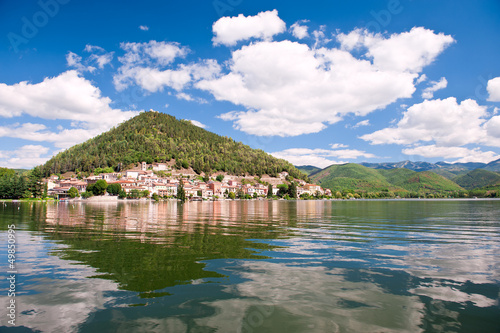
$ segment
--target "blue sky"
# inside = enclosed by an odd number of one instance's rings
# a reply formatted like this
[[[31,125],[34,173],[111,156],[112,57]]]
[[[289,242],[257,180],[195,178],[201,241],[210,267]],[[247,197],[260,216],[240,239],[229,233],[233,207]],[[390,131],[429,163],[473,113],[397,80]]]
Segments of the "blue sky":
[[[144,110],[152,109],[186,119],[215,133],[233,138],[299,165],[327,166],[336,163],[410,160],[414,161],[489,162],[500,157],[500,1],[480,1],[391,0],[385,1],[252,1],[245,0],[109,2],[66,0],[0,2],[0,167],[31,168],[61,151],[107,130]]]

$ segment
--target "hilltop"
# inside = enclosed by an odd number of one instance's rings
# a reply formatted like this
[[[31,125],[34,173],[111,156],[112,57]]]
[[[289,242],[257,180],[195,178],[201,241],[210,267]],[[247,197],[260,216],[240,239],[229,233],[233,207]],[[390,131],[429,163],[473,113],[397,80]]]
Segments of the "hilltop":
[[[97,168],[105,168],[110,167],[119,171],[143,161],[149,164],[155,162],[170,162],[177,169],[186,169],[191,168],[198,174],[209,174],[215,172],[222,172],[233,175],[255,175],[260,176],[266,174],[276,178],[278,173],[285,171],[292,177],[307,180],[307,176],[294,167],[291,163],[274,157],[261,150],[253,149],[248,146],[227,137],[223,137],[196,126],[186,120],[179,120],[167,114],[151,111],[142,113],[135,117],[104,133],[81,144],[76,145],[58,154],[41,166],[42,173],[46,176],[53,174],[82,171],[91,172]]]

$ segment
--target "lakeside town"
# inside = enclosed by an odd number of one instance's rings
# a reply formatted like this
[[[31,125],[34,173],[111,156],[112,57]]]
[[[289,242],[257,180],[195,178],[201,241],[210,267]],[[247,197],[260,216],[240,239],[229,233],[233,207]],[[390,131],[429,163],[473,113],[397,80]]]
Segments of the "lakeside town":
[[[143,162],[134,167],[121,172],[108,172],[90,175],[86,177],[77,177],[74,173],[63,176],[54,175],[44,180],[48,195],[61,200],[76,199],[82,198],[87,199],[96,194],[101,194],[93,200],[113,200],[117,198],[129,199],[146,198],[161,199],[178,198],[178,192],[181,188],[186,199],[193,200],[216,200],[242,198],[259,198],[276,196],[285,194],[289,184],[295,187],[295,193],[291,196],[300,198],[331,196],[331,191],[318,185],[308,183],[303,180],[290,178],[287,172],[280,172],[277,177],[236,176],[218,173],[210,177],[199,175],[190,168],[179,170],[167,163],[155,163],[149,164]],[[109,190],[94,190],[97,184],[104,184]]]

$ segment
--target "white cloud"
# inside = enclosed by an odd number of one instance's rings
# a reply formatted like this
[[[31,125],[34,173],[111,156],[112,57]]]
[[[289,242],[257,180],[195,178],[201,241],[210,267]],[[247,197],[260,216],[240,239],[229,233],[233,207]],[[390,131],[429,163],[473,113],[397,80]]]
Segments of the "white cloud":
[[[299,39],[303,39],[309,36],[308,29],[308,27],[304,25],[299,24],[308,22],[308,20],[303,20],[295,23],[290,27],[291,32],[293,36]]]
[[[184,57],[190,50],[185,47],[183,47],[176,43],[151,41],[147,43],[122,43],[121,48],[126,51],[125,55],[118,58],[122,65],[114,76],[113,80],[116,90],[121,91],[134,84],[149,92],[154,92],[161,91],[166,87],[179,91],[185,88],[190,82],[202,79],[214,79],[220,71],[220,65],[214,60],[210,59],[191,64],[182,64],[173,69],[172,64],[176,58]],[[163,69],[168,65],[172,68]]]
[[[330,144],[330,147],[333,149],[344,148],[348,148],[349,146],[344,144],[336,143],[332,143],[334,144]]]
[[[368,119],[366,119],[357,123],[353,126],[352,127],[353,129],[363,126],[370,126],[370,123]]]
[[[186,119],[186,120],[191,122],[192,124],[196,126],[204,129],[208,127],[208,126],[200,122],[199,121]]]
[[[489,80],[487,86],[487,90],[489,94],[489,96],[488,100],[494,102],[500,102],[500,77],[496,77],[496,78]]]
[[[149,29],[149,27],[144,25],[140,25],[139,28],[140,30],[144,31],[148,31]]]
[[[409,155],[418,155],[431,158],[435,157],[456,158],[456,162],[488,162],[498,159],[499,155],[492,151],[483,152],[479,147],[471,148],[461,147],[470,144],[500,147],[500,116],[494,116],[487,120],[490,115],[487,111],[487,107],[478,105],[476,101],[468,99],[458,104],[454,96],[443,100],[427,100],[409,107],[396,126],[383,129],[370,134],[363,135],[361,138],[374,144],[389,144],[418,145],[414,147],[403,149],[403,153]],[[423,142],[432,143],[427,145],[422,145]]]
[[[107,52],[101,47],[87,44],[83,51],[87,52],[92,54],[83,61],[82,57],[70,51],[66,56],[66,59],[68,67],[72,67],[82,73],[86,71],[93,72],[96,70],[96,65],[99,69],[103,69],[105,65],[110,64],[113,58],[114,52]]]
[[[222,119],[234,121],[234,127],[250,134],[263,135],[293,136],[318,132],[326,127],[325,123],[332,124],[341,120],[344,115],[351,113],[363,116],[375,110],[383,108],[401,98],[410,98],[415,90],[414,80],[418,75],[413,73],[379,70],[368,61],[353,57],[349,52],[333,48],[312,49],[304,44],[285,40],[280,42],[259,42],[251,44],[233,52],[228,74],[212,80],[203,80],[197,83],[195,87],[211,92],[217,100],[224,100],[246,107],[248,111],[232,112],[221,116]]]
[[[452,162],[466,163],[467,162],[479,162],[488,163],[499,158],[500,158],[500,155],[499,155],[492,151],[483,152],[478,148],[470,149],[463,147],[442,147],[434,145],[429,145],[425,146],[420,146],[413,148],[403,149],[402,152],[407,155],[417,155],[429,158],[442,157],[446,159],[459,159]]]
[[[47,156],[48,151],[49,153],[49,148],[45,147],[41,145],[25,145],[14,151],[0,151],[0,166],[4,167],[13,168],[24,168],[28,169],[34,167],[32,166],[40,165],[46,162],[51,156]]]
[[[428,79],[426,75],[427,74],[422,74],[421,76],[420,74],[420,78],[419,76],[415,83],[417,85],[427,80]]]
[[[67,53],[66,58],[67,66],[75,69],[82,73],[86,71],[93,72],[97,69],[96,68],[92,66],[86,66],[82,64],[82,57],[71,51]]]
[[[286,24],[278,16],[277,10],[262,12],[255,16],[245,16],[241,14],[236,17],[223,17],[214,23],[212,28],[213,30],[214,36],[212,40],[215,46],[222,44],[228,46],[234,45],[239,41],[247,40],[251,38],[256,38],[266,40],[271,40],[274,35],[284,32],[286,29]]]
[[[103,69],[105,65],[106,65],[112,62],[114,52],[109,52],[111,53],[100,54],[102,55],[93,54],[89,57],[89,61],[91,62],[95,62],[100,69]]]
[[[361,138],[374,144],[411,144],[419,142],[426,142],[435,141],[437,145],[450,147],[455,146],[460,146],[471,143],[480,143],[487,140],[486,130],[482,126],[485,121],[484,117],[487,117],[486,107],[478,105],[476,101],[468,99],[458,104],[456,98],[452,97],[442,100],[427,100],[421,103],[411,106],[404,114],[403,118],[398,122],[396,127],[391,127],[380,130],[370,134],[363,135]]]
[[[54,142],[55,146],[62,148],[66,148],[74,144],[82,142],[138,114],[138,112],[120,110],[111,108],[111,100],[101,95],[101,91],[90,82],[82,77],[76,71],[72,70],[60,74],[59,76],[45,79],[41,83],[32,84],[25,81],[11,85],[0,83],[0,117],[11,118],[26,115],[38,118],[56,120],[68,120],[72,122],[70,129],[58,129],[58,132],[54,132],[42,124],[27,123],[0,127],[0,137],[12,137],[41,142]]]
[[[373,62],[376,67],[382,70],[406,71],[414,73],[418,73],[426,66],[433,62],[440,53],[454,41],[452,37],[442,33],[436,34],[431,30],[420,27],[414,27],[410,31],[392,35],[388,38],[384,38],[383,34],[374,34],[366,30],[357,29],[348,34],[338,34],[336,39],[340,42],[343,49],[349,50],[364,48],[368,49],[367,56],[373,59]]]
[[[432,99],[434,96],[434,92],[438,91],[438,90],[446,88],[448,83],[445,77],[443,77],[438,81],[431,81],[430,84],[432,85],[423,90],[422,94],[422,98],[427,99]]]
[[[337,150],[319,149],[297,148],[293,148],[271,153],[275,157],[284,159],[295,165],[311,165],[323,168],[333,164],[344,164],[348,162],[342,160],[352,160],[360,157],[369,158],[375,158],[376,156],[370,153],[367,153],[363,151],[352,149],[343,149]],[[335,160],[330,159],[335,157]],[[331,146],[335,148],[335,145]],[[343,144],[338,146],[344,146]]]
[[[119,58],[119,61],[128,66],[135,65],[149,64],[152,62],[159,65],[165,66],[173,62],[176,58],[185,56],[189,51],[189,49],[185,47],[181,47],[178,43],[170,42],[160,42],[153,40],[142,43],[121,43],[120,46],[126,53],[125,55]]]
[[[205,99],[197,97],[193,97],[192,95],[185,93],[181,92],[176,94],[177,99],[185,100],[187,101],[196,102],[200,104],[204,104],[208,103]]]

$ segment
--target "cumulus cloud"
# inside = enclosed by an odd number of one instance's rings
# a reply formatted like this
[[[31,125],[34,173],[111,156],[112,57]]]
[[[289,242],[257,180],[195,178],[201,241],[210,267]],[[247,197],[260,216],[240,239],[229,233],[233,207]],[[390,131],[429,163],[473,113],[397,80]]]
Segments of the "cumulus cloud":
[[[41,124],[31,123],[17,124],[0,127],[0,137],[11,137],[40,142],[53,142],[56,147],[65,148],[84,141],[138,114],[137,112],[114,109],[110,106],[111,100],[107,97],[102,96],[101,91],[90,82],[84,78],[76,71],[71,70],[54,77],[45,79],[41,82],[33,84],[25,81],[11,85],[0,83],[0,116],[7,118],[19,117],[25,115],[37,118],[56,120],[65,120],[71,122],[71,128],[59,128],[56,132]]]
[[[462,146],[471,144],[500,147],[500,116],[494,116],[489,119],[490,115],[487,111],[487,107],[478,105],[476,101],[468,99],[458,103],[454,96],[446,99],[428,100],[410,107],[404,114],[402,119],[394,126],[361,136],[361,138],[374,144],[386,144],[417,145],[414,147],[403,149],[403,153],[409,155],[417,155],[428,157],[459,158],[454,162],[465,162],[476,161],[489,162],[498,158],[497,154],[491,151],[484,152],[478,147],[471,149]],[[426,146],[422,143],[431,143]]]
[[[149,92],[154,92],[161,91],[166,87],[179,91],[183,89],[193,81],[204,79],[213,79],[220,71],[220,66],[215,60],[209,59],[190,64],[182,64],[173,68],[172,63],[178,58],[183,58],[189,52],[188,48],[180,46],[178,43],[164,42],[158,42],[153,40],[147,43],[122,43],[121,48],[126,52],[124,56],[118,58],[122,65],[114,76],[113,80],[116,90],[121,91],[134,84]]]
[[[307,20],[303,20],[295,23],[290,27],[290,32],[291,30],[292,35],[298,39],[303,39],[309,36],[308,29],[308,27],[304,25],[301,25],[301,23],[305,23],[309,21]]]
[[[284,159],[295,165],[311,165],[323,168],[333,164],[343,164],[348,163],[343,160],[350,160],[357,159],[361,157],[366,158],[377,158],[373,154],[358,150],[352,149],[333,149],[331,150],[325,149],[292,148],[270,154],[276,157]],[[332,145],[332,147],[344,147],[344,145]]]
[[[432,63],[439,54],[447,47],[455,41],[451,36],[440,33],[436,34],[434,31],[420,27],[414,27],[410,31],[392,35],[387,39],[381,34],[374,34],[365,29],[357,29],[348,34],[338,34],[337,39],[341,44],[342,48],[350,51],[356,49],[366,48],[368,57],[372,58],[375,66],[382,70],[409,71],[407,72],[418,73],[426,66]]]
[[[469,149],[464,147],[445,147],[433,145],[427,145],[425,146],[420,146],[413,148],[403,149],[402,152],[407,155],[417,155],[429,158],[441,157],[447,159],[455,159],[454,162],[466,163],[469,162],[479,162],[488,163],[499,158],[500,156],[492,151],[488,151],[484,152],[480,150],[480,148]]]
[[[454,96],[446,99],[427,100],[423,102],[409,107],[402,118],[395,127],[386,128],[372,133],[361,136],[361,138],[374,144],[411,144],[419,142],[427,142],[434,141],[441,146],[460,146],[471,143],[478,143],[486,140],[486,132],[482,125],[485,121],[487,114],[486,107],[478,105],[476,101],[469,99],[463,101],[459,104]]]
[[[488,100],[494,102],[500,102],[500,77],[496,77],[496,78],[489,80],[487,86],[487,90],[489,94],[489,96]]]
[[[230,46],[234,45],[239,41],[247,40],[251,38],[254,38],[266,40],[271,40],[274,35],[284,32],[286,29],[286,24],[278,17],[278,13],[277,9],[272,11],[261,12],[254,16],[245,16],[241,14],[236,17],[223,17],[214,23],[212,28],[214,35],[212,40],[215,45],[223,45]]]
[[[431,85],[423,90],[422,94],[422,98],[427,99],[432,99],[434,96],[434,92],[438,91],[438,90],[446,88],[448,83],[445,77],[443,77],[438,81],[431,81],[430,83]]]
[[[414,81],[418,75],[413,73],[380,70],[368,60],[358,59],[345,50],[324,48],[312,49],[304,44],[286,40],[278,42],[260,42],[251,44],[233,52],[230,64],[230,72],[216,79],[199,81],[194,87],[211,92],[217,100],[228,101],[245,107],[247,111],[232,112],[221,116],[222,119],[234,121],[234,127],[250,134],[261,135],[293,136],[318,132],[330,124],[340,121],[344,115],[351,113],[363,116],[375,110],[383,108],[401,98],[410,98],[415,90]]]
[[[148,31],[149,29],[149,27],[144,25],[140,25],[139,28],[140,30],[144,31]]]
[[[36,165],[39,165],[44,163],[51,157],[46,155],[49,151],[49,148],[41,145],[25,145],[14,151],[0,151],[0,165],[4,167],[13,168],[27,168],[25,169],[31,168]]]

